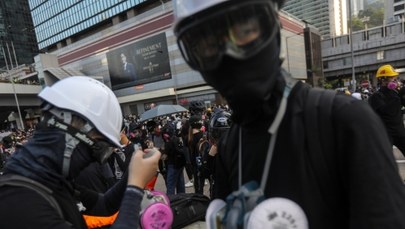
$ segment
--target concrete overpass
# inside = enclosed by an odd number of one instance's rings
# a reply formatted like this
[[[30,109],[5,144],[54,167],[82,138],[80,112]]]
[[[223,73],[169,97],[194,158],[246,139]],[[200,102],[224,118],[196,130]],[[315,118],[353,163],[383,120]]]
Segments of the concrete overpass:
[[[8,124],[8,118],[13,111],[16,115],[18,112],[17,105],[15,95],[17,96],[19,106],[20,106],[21,115],[25,118],[24,119],[32,117],[32,113],[38,108],[40,104],[40,99],[36,96],[42,89],[42,85],[14,84],[6,82],[0,82],[0,129],[6,128]],[[17,126],[20,126],[19,122],[16,122]]]

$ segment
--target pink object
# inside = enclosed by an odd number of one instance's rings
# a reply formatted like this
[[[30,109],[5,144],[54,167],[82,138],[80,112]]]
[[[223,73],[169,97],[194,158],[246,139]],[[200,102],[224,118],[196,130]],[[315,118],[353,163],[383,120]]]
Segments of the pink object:
[[[388,88],[392,90],[396,89],[398,85],[397,84],[396,82],[389,82],[387,86]]]
[[[150,205],[144,210],[144,211],[141,217],[141,227],[144,229],[167,229],[171,228],[171,226],[173,222],[173,214],[171,209],[167,204],[163,203],[154,203]]]
[[[164,199],[166,205],[167,204],[169,207],[170,205],[170,201],[168,197],[165,193],[155,190],[153,190],[151,191],[152,195],[157,196],[159,196]]]

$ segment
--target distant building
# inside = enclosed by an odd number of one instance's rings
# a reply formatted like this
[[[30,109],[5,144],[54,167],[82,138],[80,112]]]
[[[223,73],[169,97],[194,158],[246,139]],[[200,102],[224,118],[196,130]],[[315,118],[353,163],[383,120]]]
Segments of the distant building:
[[[385,22],[388,24],[395,22],[397,22],[401,20],[401,18],[404,18],[405,12],[405,0],[385,0]]]
[[[359,12],[364,10],[365,8],[365,0],[351,0],[352,6],[352,14],[356,16],[360,13]]]
[[[51,0],[29,0],[40,50],[49,54],[37,55],[35,65],[38,72],[39,81],[50,84],[66,76],[66,70],[71,69],[91,77],[100,76],[100,80],[112,88],[120,103],[124,115],[135,114],[141,114],[153,104],[180,104],[187,108],[190,102],[197,100],[204,101],[207,105],[227,103],[216,90],[206,84],[199,72],[192,70],[186,63],[182,57],[172,30],[173,16],[172,2],[168,0],[145,0],[99,1],[89,0],[73,1]],[[281,34],[282,44],[283,66],[290,69],[294,76],[300,79],[307,79],[307,73],[304,38],[303,31],[304,23],[281,12],[280,18],[283,28]]]
[[[35,25],[35,30],[38,40],[38,46],[41,51],[49,51],[53,50],[57,47],[63,47],[83,38],[83,35],[87,35],[95,32],[98,30],[107,28],[113,24],[116,24],[139,12],[132,11],[132,15],[127,15],[126,12],[134,7],[138,8],[145,2],[155,2],[157,1],[139,0],[109,1],[95,1],[91,0],[73,1],[49,0],[28,0],[31,10],[32,17]]]
[[[288,0],[282,9],[287,12],[297,17],[302,20],[306,21],[318,29],[322,37],[328,38],[330,37],[342,35],[348,33],[347,20],[348,16],[347,9],[347,0]]]
[[[0,0],[0,69],[4,71],[5,70],[17,67],[17,64],[21,65],[25,64],[29,65],[34,62],[34,56],[38,54],[38,48],[29,6],[27,0]]]

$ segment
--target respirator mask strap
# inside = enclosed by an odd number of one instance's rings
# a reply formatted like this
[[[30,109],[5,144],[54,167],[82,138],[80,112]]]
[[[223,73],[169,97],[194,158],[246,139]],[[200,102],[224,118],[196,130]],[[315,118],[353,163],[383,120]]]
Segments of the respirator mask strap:
[[[207,227],[210,228],[232,228],[246,228],[252,211],[256,208],[256,206],[265,200],[264,192],[266,187],[272,158],[277,138],[278,130],[286,111],[288,98],[291,91],[297,82],[296,80],[291,77],[289,73],[283,71],[282,73],[285,79],[286,83],[281,101],[276,115],[267,132],[272,135],[271,136],[264,167],[260,186],[255,180],[242,185],[242,129],[239,128],[238,160],[238,178],[239,190],[233,192],[226,198],[226,202],[220,203],[216,203],[217,207],[213,206],[209,211],[216,215],[207,215],[206,221],[212,224]],[[221,209],[217,209],[218,205]]]
[[[68,137],[67,136],[66,142],[70,144],[67,145],[65,154],[67,155],[65,157],[69,162],[66,163],[70,163],[70,157],[73,150],[77,145],[80,141],[90,147],[92,151],[92,155],[100,164],[104,164],[111,155],[113,151],[112,144],[106,141],[100,140],[96,140],[90,137],[87,133],[94,129],[89,123],[86,123],[82,129],[78,129],[68,124],[72,121],[67,122],[60,120],[56,116],[52,116],[47,122],[48,126],[52,126],[57,128],[65,132],[73,138],[77,140],[77,143]],[[64,112],[64,116],[71,116],[66,114],[70,112]]]

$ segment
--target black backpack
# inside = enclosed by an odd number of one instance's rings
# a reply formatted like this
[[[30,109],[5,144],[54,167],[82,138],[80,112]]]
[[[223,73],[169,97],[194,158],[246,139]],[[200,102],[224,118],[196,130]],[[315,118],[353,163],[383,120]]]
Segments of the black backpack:
[[[1,175],[0,178],[0,187],[5,186],[14,186],[27,188],[34,191],[44,198],[55,210],[59,215],[61,218],[65,218],[62,212],[62,210],[59,204],[53,196],[53,191],[47,187],[36,181],[26,177],[14,174],[9,174],[5,175]]]
[[[181,193],[177,194],[168,196],[170,200],[170,206],[173,212],[174,220],[173,219],[172,229],[178,229],[183,228],[188,225],[192,224],[198,221],[205,221],[206,212],[210,202],[210,199],[206,196],[202,194],[192,193]]]
[[[175,168],[181,168],[185,166],[186,164],[186,157],[187,157],[189,153],[188,148],[184,143],[182,137],[174,136],[173,135],[172,140],[174,156],[174,162]]]
[[[308,156],[314,169],[317,182],[322,193],[327,193],[327,198],[325,198],[325,205],[331,207],[339,205],[339,199],[337,193],[331,193],[331,190],[339,190],[337,182],[338,178],[336,160],[333,153],[335,148],[334,145],[334,129],[332,125],[332,113],[333,101],[337,91],[329,90],[325,90],[317,88],[310,88],[305,103],[304,117],[306,136],[309,152]]]
[[[206,133],[205,132],[196,145],[196,150],[195,148],[197,162],[196,163],[199,171],[202,176],[206,178],[209,178],[210,170],[208,166],[208,159],[209,151],[211,147],[211,145],[209,141]]]

